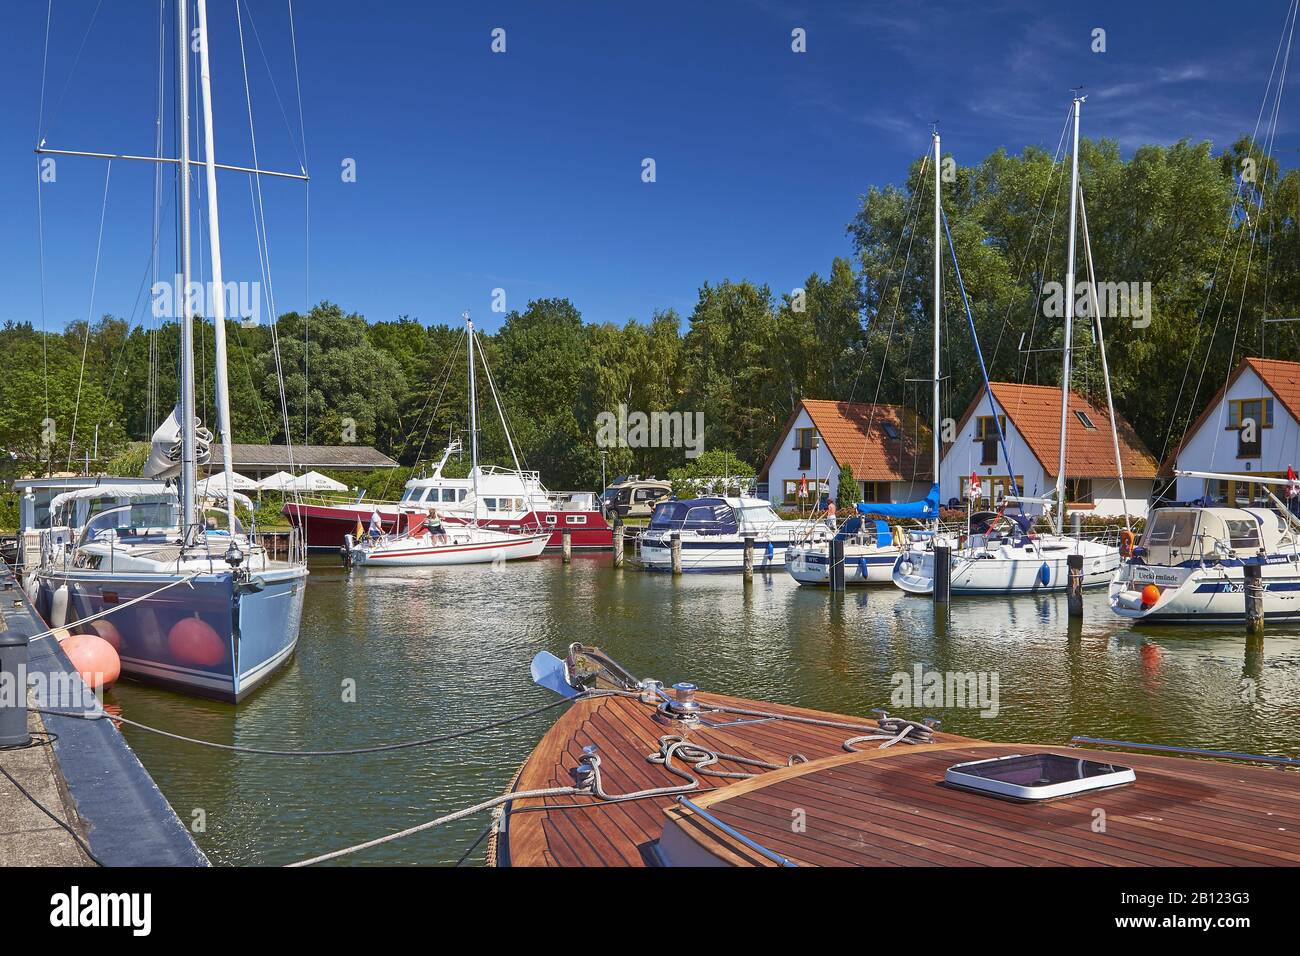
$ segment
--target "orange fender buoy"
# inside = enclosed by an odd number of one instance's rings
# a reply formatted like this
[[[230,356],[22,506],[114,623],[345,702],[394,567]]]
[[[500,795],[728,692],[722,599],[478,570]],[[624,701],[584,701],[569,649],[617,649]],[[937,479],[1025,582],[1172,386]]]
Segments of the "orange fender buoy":
[[[1161,591],[1159,587],[1153,584],[1149,584],[1143,588],[1141,595],[1143,606],[1150,607],[1157,603],[1161,595]]]
[[[168,636],[168,645],[174,659],[178,662],[195,666],[212,667],[221,664],[226,658],[226,646],[220,635],[209,625],[199,617],[195,616],[180,620],[170,630]]]
[[[120,659],[117,652],[109,642],[96,635],[72,635],[61,642],[62,648],[86,685],[93,691],[113,685],[120,676]]]

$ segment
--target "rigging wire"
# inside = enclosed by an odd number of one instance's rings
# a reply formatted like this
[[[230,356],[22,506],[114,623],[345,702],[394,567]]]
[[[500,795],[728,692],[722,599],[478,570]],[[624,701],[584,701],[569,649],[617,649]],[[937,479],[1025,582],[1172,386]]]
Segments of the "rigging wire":
[[[98,277],[101,259],[103,234],[106,217],[109,187],[113,160],[109,160],[107,164],[96,250],[94,269],[87,315],[85,334],[83,338],[83,348],[77,386],[72,425],[69,436],[69,448],[67,470],[71,472],[77,421],[79,413],[79,406],[85,370]]]
[[[1197,322],[1198,329],[1203,326],[1213,298],[1228,239],[1238,215],[1237,208],[1243,200],[1246,179],[1240,176],[1229,211],[1228,218],[1219,246],[1218,256]],[[1289,48],[1287,21],[1291,22],[1292,32],[1297,11],[1300,7],[1300,0],[1293,0],[1285,18],[1266,86],[1257,115],[1255,126],[1249,139],[1251,146],[1256,143],[1285,42]],[[1189,354],[1177,397],[1171,411],[1159,460],[1165,461],[1178,416],[1182,398],[1196,353],[1194,347]],[[1223,299],[1209,338],[1195,389],[1192,395],[1183,432],[1191,426],[1192,418],[1195,413],[1206,366],[1223,311]],[[1231,286],[1231,271],[1226,281]],[[1237,253],[1234,249],[1233,262],[1234,267]],[[1239,232],[1237,250],[1241,243]],[[1227,292],[1225,288],[1223,295],[1225,300]]]

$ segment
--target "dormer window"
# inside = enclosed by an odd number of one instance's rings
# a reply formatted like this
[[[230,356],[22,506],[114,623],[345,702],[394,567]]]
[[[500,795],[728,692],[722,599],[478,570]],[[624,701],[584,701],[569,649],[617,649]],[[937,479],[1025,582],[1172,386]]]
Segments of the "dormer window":
[[[1073,412],[1084,428],[1090,430],[1095,430],[1096,426],[1087,414],[1083,410],[1077,409]]]
[[[881,428],[887,439],[892,441],[899,440],[901,436],[897,427],[892,422],[882,422]]]

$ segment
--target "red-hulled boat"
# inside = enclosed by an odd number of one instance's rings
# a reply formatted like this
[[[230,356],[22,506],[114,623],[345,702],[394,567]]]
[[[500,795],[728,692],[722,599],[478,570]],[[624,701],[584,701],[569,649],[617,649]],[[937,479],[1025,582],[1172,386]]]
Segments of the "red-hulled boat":
[[[516,533],[552,532],[546,549],[560,549],[564,530],[569,532],[573,550],[607,550],[612,547],[613,535],[595,494],[589,492],[552,494],[545,489],[537,472],[486,467],[477,470],[477,522],[480,527]],[[368,529],[376,512],[385,532],[397,533],[399,513],[436,511],[449,524],[469,523],[475,518],[475,477],[447,478],[441,473],[451,454],[460,450],[460,441],[452,441],[429,477],[412,479],[406,483],[400,502],[287,501],[282,512],[303,534],[309,548],[320,550],[337,550],[344,547],[344,535],[355,532],[358,522]]]

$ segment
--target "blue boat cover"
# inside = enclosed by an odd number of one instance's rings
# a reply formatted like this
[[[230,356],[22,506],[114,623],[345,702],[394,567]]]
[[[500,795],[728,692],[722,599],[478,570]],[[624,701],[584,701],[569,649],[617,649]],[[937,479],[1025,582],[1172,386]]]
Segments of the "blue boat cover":
[[[857,504],[858,514],[871,515],[889,518],[899,518],[925,520],[937,519],[939,512],[939,487],[937,483],[932,485],[927,497],[916,502],[898,503],[878,503],[866,502]]]
[[[707,534],[735,534],[738,529],[734,512],[726,502],[718,498],[707,497],[694,499],[665,501],[656,505],[649,526],[650,530],[670,530],[685,529]]]

